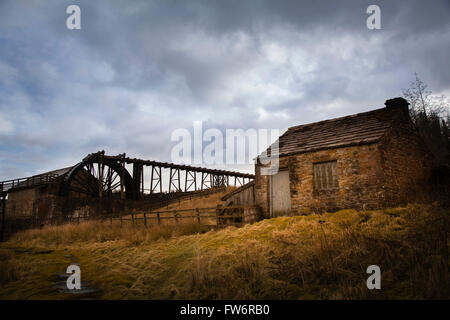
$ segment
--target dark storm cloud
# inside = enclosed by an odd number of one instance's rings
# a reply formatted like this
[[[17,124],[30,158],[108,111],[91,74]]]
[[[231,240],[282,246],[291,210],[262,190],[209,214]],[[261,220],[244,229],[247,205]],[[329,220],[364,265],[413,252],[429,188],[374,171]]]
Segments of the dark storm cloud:
[[[72,164],[88,153],[103,149],[110,153],[126,152],[132,156],[170,161],[171,131],[182,127],[190,129],[194,120],[204,120],[207,127],[225,128],[279,128],[381,107],[385,99],[401,94],[401,88],[407,87],[416,71],[436,92],[449,94],[450,70],[447,66],[450,49],[450,1],[268,1],[192,1],[56,1],[1,1],[0,9],[0,178],[14,177],[20,174],[31,174]],[[82,12],[82,30],[67,30],[65,8],[71,4],[79,4]],[[366,25],[366,9],[372,3],[381,7],[382,30],[367,30]]]

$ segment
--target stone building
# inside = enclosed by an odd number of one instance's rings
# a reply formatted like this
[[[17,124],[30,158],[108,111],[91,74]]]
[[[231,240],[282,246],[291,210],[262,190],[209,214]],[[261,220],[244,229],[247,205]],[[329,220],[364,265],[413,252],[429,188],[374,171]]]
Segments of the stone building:
[[[293,215],[336,210],[347,208],[364,209],[372,209],[403,204],[409,201],[414,201],[418,195],[417,191],[428,185],[433,159],[419,136],[409,116],[408,103],[402,97],[386,100],[384,108],[339,118],[291,127],[279,138],[279,171],[274,175],[262,175],[261,154],[257,159],[255,166],[254,204],[261,206],[265,218],[289,214]]]
[[[8,200],[6,203],[6,218],[13,218],[29,217],[33,216],[38,217],[44,215],[51,215],[53,209],[52,201],[57,195],[59,191],[57,183],[63,175],[67,173],[70,169],[70,167],[47,172],[27,178],[19,180],[8,190]]]

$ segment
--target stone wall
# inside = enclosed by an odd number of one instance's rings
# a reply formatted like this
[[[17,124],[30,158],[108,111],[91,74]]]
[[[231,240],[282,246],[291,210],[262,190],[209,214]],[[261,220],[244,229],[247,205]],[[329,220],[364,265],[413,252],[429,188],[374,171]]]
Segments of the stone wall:
[[[261,165],[256,163],[255,168],[255,181],[254,190],[255,204],[260,206],[263,214],[265,218],[268,218],[270,209],[269,204],[269,176],[261,174]]]
[[[392,206],[401,205],[410,202],[425,200],[429,193],[431,174],[433,166],[433,159],[425,144],[419,136],[417,131],[409,120],[401,117],[396,120],[389,133],[380,143],[381,164],[385,182],[383,187],[385,191],[385,199],[386,205]]]
[[[251,206],[245,206],[244,208],[243,219],[243,223],[246,224],[251,224],[261,220],[262,219],[262,215],[261,210],[259,206],[253,206],[255,205]]]
[[[379,207],[383,197],[381,168],[380,163],[380,154],[378,144],[367,145],[325,150],[312,153],[307,153],[290,157],[289,162],[289,167],[291,183],[291,198],[293,214],[306,214],[311,212],[334,211],[347,208],[362,209],[373,209]],[[315,191],[313,185],[313,164],[326,161],[334,161],[337,160],[338,181],[339,185],[338,189],[332,190],[325,190]]]
[[[54,199],[57,198],[59,187],[59,183],[51,183],[49,184],[43,184],[33,187],[16,189],[8,193],[6,205],[6,218],[24,218],[39,217],[51,215],[54,210]]]
[[[31,217],[36,209],[35,208],[36,204],[36,200],[40,198],[45,191],[40,188],[31,188],[27,189],[24,189],[9,193],[8,195],[8,199],[6,203],[6,218],[13,217]]]
[[[292,215],[305,214],[326,211],[334,211],[345,208],[370,209],[379,207],[383,197],[382,180],[380,160],[380,153],[378,144],[366,145],[324,150],[284,157],[280,158],[280,169],[288,169],[289,173]],[[334,190],[322,190],[318,191],[314,189],[313,172],[313,164],[327,161],[337,161],[339,188]],[[255,197],[258,205],[263,208],[264,216],[268,217],[270,212],[269,201],[269,177],[260,175],[260,166],[256,165],[256,174]]]

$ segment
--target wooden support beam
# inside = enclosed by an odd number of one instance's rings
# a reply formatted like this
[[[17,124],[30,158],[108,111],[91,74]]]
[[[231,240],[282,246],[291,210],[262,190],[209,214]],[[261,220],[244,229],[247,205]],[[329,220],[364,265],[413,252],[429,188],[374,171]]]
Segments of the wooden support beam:
[[[125,152],[120,158],[120,165],[121,169],[120,176],[120,191],[121,199],[125,199],[124,186],[125,165]],[[121,223],[122,225],[122,220]]]
[[[153,194],[157,189],[159,185],[159,192],[162,193],[162,171],[161,167],[156,166],[152,166],[151,180],[150,187],[150,193]]]
[[[143,178],[143,164],[139,163],[134,163],[133,166],[133,198],[138,199],[140,198],[141,193],[140,189],[141,189]]]
[[[153,176],[155,168],[154,166],[150,167],[152,168],[151,170],[150,185],[150,194],[153,194],[153,178],[154,180]]]
[[[197,191],[197,172],[194,171],[194,183],[195,187],[194,191]]]
[[[4,241],[5,226],[6,207],[6,194],[2,194],[0,199],[1,213],[1,222],[0,237],[0,241]]]
[[[158,167],[159,169],[159,175],[158,177],[159,181],[158,179],[159,183],[160,193],[162,193],[162,182],[163,178],[162,167]]]
[[[173,173],[172,175],[173,168],[170,168],[169,184],[169,194],[171,191],[172,183]]]
[[[145,190],[144,185],[144,168],[142,165],[141,176],[141,181],[140,192],[143,196]]]
[[[99,198],[102,198],[103,196],[103,189],[104,175],[103,177],[104,165],[103,161],[104,155],[104,151],[100,154],[98,164],[98,186]]]

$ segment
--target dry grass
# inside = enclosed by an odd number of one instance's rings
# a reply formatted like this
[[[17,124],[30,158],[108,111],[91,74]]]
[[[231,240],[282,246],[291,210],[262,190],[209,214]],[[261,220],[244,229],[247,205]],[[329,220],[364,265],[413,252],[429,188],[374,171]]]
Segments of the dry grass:
[[[177,202],[170,204],[167,208],[168,210],[179,209],[184,209],[205,208],[214,207],[224,202],[219,199],[236,188],[234,187],[228,187],[225,191],[211,194],[203,197],[195,197],[191,199],[187,199]]]
[[[10,242],[18,244],[26,244],[27,247],[52,247],[76,245],[86,245],[111,241],[121,241],[131,245],[142,245],[151,243],[160,239],[168,239],[188,234],[203,233],[209,230],[208,227],[194,223],[154,225],[147,228],[142,225],[134,225],[130,223],[126,224],[122,227],[117,223],[110,225],[107,219],[103,222],[99,221],[88,221],[77,224],[68,224],[57,226],[47,226],[40,230],[36,229],[18,233],[11,238]]]
[[[17,281],[19,279],[20,273],[17,267],[17,263],[12,253],[6,250],[0,250],[0,286],[1,286],[13,281]]]
[[[274,218],[240,228],[230,227],[222,230],[199,233],[194,229],[163,231],[150,228],[146,231],[129,227],[118,230],[107,225],[83,224],[21,233],[9,242],[2,245],[4,251],[25,247],[37,250],[41,247],[54,250],[51,254],[11,254],[7,260],[20,274],[20,279],[12,277],[0,289],[0,298],[71,298],[55,293],[50,287],[48,280],[56,269],[63,273],[69,262],[64,257],[70,253],[80,262],[83,280],[93,280],[93,285],[100,290],[97,298],[112,299],[357,299],[449,299],[448,254],[448,211],[436,205],[417,205],[396,209],[360,212],[347,210],[319,215]],[[373,264],[380,266],[382,273],[381,290],[368,290],[366,286],[366,268]]]

